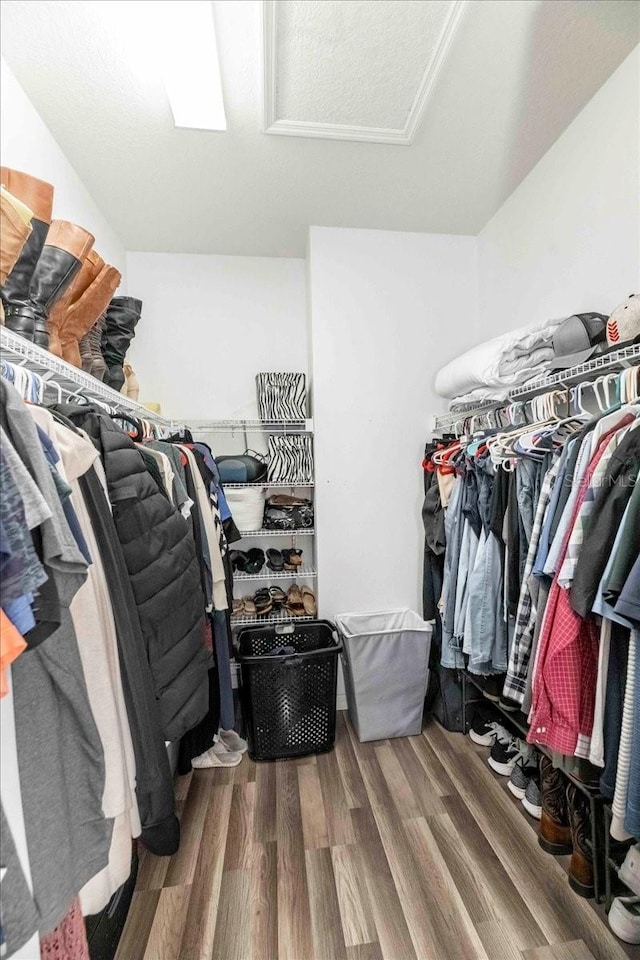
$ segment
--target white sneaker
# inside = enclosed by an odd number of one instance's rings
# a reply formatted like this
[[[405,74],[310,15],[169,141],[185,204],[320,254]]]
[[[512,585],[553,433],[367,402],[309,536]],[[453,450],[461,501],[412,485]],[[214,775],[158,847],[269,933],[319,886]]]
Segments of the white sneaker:
[[[640,843],[633,846],[628,850],[624,861],[619,871],[619,876],[622,882],[636,895],[640,897]]]
[[[220,729],[219,734],[220,739],[225,745],[229,751],[243,753],[247,752],[248,746],[247,741],[240,737],[235,730],[226,730]]]
[[[640,944],[640,897],[616,897],[613,901],[608,917],[610,927],[617,937],[627,943],[634,944]]]
[[[492,746],[496,740],[503,742],[508,742],[511,738],[511,734],[503,725],[496,721],[486,721],[481,717],[476,717],[473,722],[469,730],[469,738],[476,744],[484,746]]]
[[[218,741],[214,745],[201,755],[191,760],[193,769],[201,769],[219,767],[232,767],[238,765],[242,759],[242,754],[235,752],[230,752]]]

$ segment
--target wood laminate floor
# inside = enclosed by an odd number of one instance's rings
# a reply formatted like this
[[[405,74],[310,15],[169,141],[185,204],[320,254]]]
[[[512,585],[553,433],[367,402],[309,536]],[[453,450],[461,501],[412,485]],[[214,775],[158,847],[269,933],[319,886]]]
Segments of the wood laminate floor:
[[[238,768],[195,771],[176,783],[182,823],[182,847],[172,859],[142,855],[137,886],[116,960],[625,960],[628,955],[590,904],[570,891],[564,866],[539,848],[531,822],[486,763],[486,751],[474,746],[468,737],[448,733],[431,721],[419,737],[360,744],[343,714],[339,714],[335,752],[300,760],[255,765],[246,756]]]

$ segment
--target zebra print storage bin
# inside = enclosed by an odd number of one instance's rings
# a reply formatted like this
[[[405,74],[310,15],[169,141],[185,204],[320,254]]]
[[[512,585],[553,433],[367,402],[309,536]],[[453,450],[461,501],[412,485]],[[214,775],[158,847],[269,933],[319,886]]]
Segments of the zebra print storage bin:
[[[306,398],[305,373],[273,373],[260,373],[256,375],[256,382],[259,418],[264,421],[286,420],[299,421],[306,419]]]
[[[307,435],[271,435],[269,439],[269,457],[267,481],[271,483],[284,481],[290,483],[303,485],[313,482],[313,457],[312,438]]]

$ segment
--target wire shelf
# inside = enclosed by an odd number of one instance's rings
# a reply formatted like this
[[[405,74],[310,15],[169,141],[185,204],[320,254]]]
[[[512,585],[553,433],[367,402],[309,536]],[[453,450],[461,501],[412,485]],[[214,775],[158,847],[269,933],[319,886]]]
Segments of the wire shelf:
[[[161,415],[149,410],[141,404],[127,398],[84,371],[77,368],[3,326],[0,326],[0,357],[10,363],[24,366],[42,379],[46,385],[69,396],[81,395],[88,400],[95,400],[107,404],[116,410],[127,412],[168,429],[176,424]]]
[[[301,482],[293,480],[281,481],[272,482],[264,481],[240,483],[226,483],[223,485],[225,489],[258,488],[263,488],[267,489],[276,488],[286,488],[293,489],[314,487],[314,482]]]
[[[190,421],[192,432],[199,433],[226,433],[247,432],[279,434],[313,434],[313,420],[310,418],[302,420],[270,420],[248,419],[229,419],[206,421],[202,420]]]
[[[458,422],[461,422],[468,418],[481,415],[504,407],[507,401],[500,401],[495,400],[477,405],[469,404],[462,404],[459,409],[434,417],[434,430],[444,430],[453,426]]]
[[[640,359],[640,343],[623,347],[611,353],[596,357],[592,360],[515,388],[509,393],[509,399],[514,400],[538,393],[550,388],[578,381],[593,374],[597,375],[612,368],[629,366]]]
[[[261,616],[231,617],[231,623],[232,627],[244,625],[268,625],[278,623],[288,623],[302,621],[310,621],[316,618],[309,615],[293,616],[286,613],[280,613],[276,614],[270,614]]]
[[[252,531],[239,531],[243,539],[268,536],[292,537],[301,536],[315,536],[315,528],[297,528],[288,530],[261,529]]]
[[[264,568],[259,573],[253,574],[238,572],[234,572],[234,582],[244,581],[285,580],[312,579],[317,577],[317,571],[313,568],[302,565],[295,571],[282,571],[276,572],[268,568]]]

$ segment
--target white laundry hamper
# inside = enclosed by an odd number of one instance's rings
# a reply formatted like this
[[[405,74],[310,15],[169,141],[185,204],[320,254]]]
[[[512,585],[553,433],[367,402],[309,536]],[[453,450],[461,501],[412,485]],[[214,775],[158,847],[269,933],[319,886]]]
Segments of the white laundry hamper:
[[[335,621],[343,642],[342,660],[350,721],[361,741],[367,741],[415,735],[421,733],[423,712],[429,673],[428,667],[432,627],[416,613],[407,608],[383,612],[337,615]]]
[[[266,487],[244,487],[237,489],[226,488],[225,493],[228,505],[235,523],[240,532],[250,532],[262,529],[264,514]]]

